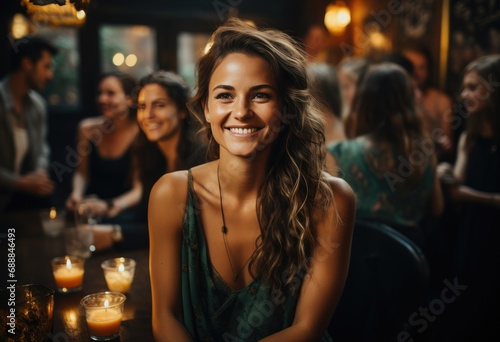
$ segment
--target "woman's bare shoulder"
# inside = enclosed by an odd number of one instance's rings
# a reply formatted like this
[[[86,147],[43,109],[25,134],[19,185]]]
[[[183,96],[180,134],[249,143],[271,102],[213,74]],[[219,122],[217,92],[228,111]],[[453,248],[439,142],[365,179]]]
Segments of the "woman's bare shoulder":
[[[355,195],[352,189],[348,183],[344,180],[338,177],[334,177],[327,173],[324,173],[324,177],[325,177],[332,190],[333,196],[333,200],[331,204],[329,209],[334,216],[332,217],[336,217],[340,220],[337,222],[342,222],[344,226],[352,227],[354,221],[356,208]]]
[[[178,236],[182,230],[182,225],[187,204],[188,182],[188,171],[175,171],[177,172],[168,173],[162,176],[155,184],[152,189],[149,197],[148,210],[148,222],[150,233],[157,237],[164,236],[159,234],[173,234],[170,236]]]
[[[151,191],[151,195],[158,199],[167,200],[174,198],[185,199],[187,195],[188,171],[184,170],[182,171],[178,171],[167,173],[158,179]]]
[[[355,198],[354,192],[350,186],[346,181],[341,178],[333,176],[328,173],[324,172],[323,175],[326,180],[330,186],[332,190],[334,199],[335,202],[340,201],[347,203],[345,204],[350,204],[350,203],[354,204]]]

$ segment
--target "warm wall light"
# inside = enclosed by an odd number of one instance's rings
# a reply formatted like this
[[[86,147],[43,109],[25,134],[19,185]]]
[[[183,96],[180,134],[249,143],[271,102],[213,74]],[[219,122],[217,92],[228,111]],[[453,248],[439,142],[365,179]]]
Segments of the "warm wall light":
[[[12,36],[14,39],[18,39],[23,37],[29,34],[29,24],[26,18],[21,14],[18,13],[13,16],[11,27],[11,32]]]
[[[132,67],[136,65],[137,61],[138,60],[136,55],[134,54],[130,54],[126,57],[125,62],[125,63],[128,67]]]
[[[113,56],[112,61],[115,66],[120,66],[124,63],[125,59],[125,56],[121,53],[117,53]]]
[[[332,3],[327,6],[324,21],[325,25],[331,34],[339,34],[344,31],[346,26],[350,23],[351,19],[350,11],[343,1],[337,1]]]

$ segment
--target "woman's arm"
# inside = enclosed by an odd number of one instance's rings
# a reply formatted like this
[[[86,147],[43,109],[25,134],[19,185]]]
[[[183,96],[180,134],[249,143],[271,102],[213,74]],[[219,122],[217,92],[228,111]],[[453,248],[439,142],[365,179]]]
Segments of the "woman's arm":
[[[467,161],[467,152],[465,148],[466,137],[466,133],[462,133],[459,139],[457,151],[457,158],[454,167],[453,171],[453,175],[457,182],[461,184],[465,181],[465,172]]]
[[[326,330],[342,293],[347,276],[350,255],[352,235],[355,216],[355,201],[353,192],[346,182],[338,178],[328,177],[334,194],[334,200],[325,216],[317,226],[317,244],[312,255],[310,272],[306,276],[303,281],[294,319],[292,326],[262,340],[267,342],[276,341],[319,341]]]
[[[459,201],[463,201],[474,202],[489,206],[500,208],[500,193],[490,193],[476,190],[467,186],[463,185],[458,185],[450,188],[450,195],[454,200]]]
[[[165,174],[155,185],[150,194],[148,214],[150,245],[150,256],[149,261],[152,296],[152,324],[154,337],[157,342],[170,341],[190,341],[189,335],[182,323],[181,278],[181,262],[182,228],[184,210],[178,210],[185,207],[187,196],[187,171]]]
[[[453,148],[453,131],[452,127],[453,117],[452,101],[450,97],[443,93],[438,98],[438,105],[440,116],[440,126],[444,133],[442,137],[440,142],[442,147],[445,152],[451,152]]]
[[[429,200],[429,209],[431,213],[434,217],[440,217],[444,209],[444,202],[443,195],[441,187],[441,183],[437,171],[437,165],[436,167],[437,162],[435,157],[433,157],[433,180],[432,191]]]
[[[139,178],[139,172],[136,160],[134,158],[131,164],[132,176],[132,186],[129,190],[113,198],[105,198],[107,199],[95,198],[89,199],[84,201],[91,209],[94,214],[100,216],[105,215],[111,218],[115,217],[123,211],[136,205],[140,202],[142,196],[143,188],[142,184]],[[87,166],[84,168],[88,170],[88,161],[86,161]],[[84,196],[80,196],[80,200]]]
[[[500,193],[491,193],[477,190],[461,184],[465,181],[466,172],[465,172],[467,161],[467,152],[465,148],[466,134],[463,132],[459,140],[457,159],[453,170],[453,174],[458,184],[451,185],[449,189],[451,199],[458,201],[464,201],[475,202],[490,206],[500,207]]]
[[[90,145],[89,137],[94,125],[95,119],[86,119],[81,122],[78,131],[77,147],[78,153],[78,158],[75,172],[72,181],[72,191],[66,202],[66,206],[69,211],[74,211],[77,205],[83,198],[87,184],[88,178],[88,156],[90,152],[89,143]],[[84,146],[88,148],[84,151],[87,153],[80,153],[80,149]]]
[[[141,183],[138,178],[134,176],[133,184],[131,189],[123,194],[111,200],[111,206],[107,212],[108,217],[114,217],[124,210],[133,207],[139,203],[142,195],[143,188]]]

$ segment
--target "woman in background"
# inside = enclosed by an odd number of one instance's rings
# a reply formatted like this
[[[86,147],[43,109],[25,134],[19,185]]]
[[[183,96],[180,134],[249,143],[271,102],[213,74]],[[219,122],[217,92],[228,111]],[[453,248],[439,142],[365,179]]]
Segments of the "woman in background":
[[[448,329],[441,341],[465,341],[488,340],[497,334],[497,326],[499,319],[498,308],[500,304],[500,252],[498,245],[500,236],[500,55],[492,55],[479,58],[472,62],[465,68],[461,95],[465,109],[470,115],[467,119],[465,132],[461,134],[458,145],[457,158],[454,166],[446,163],[439,164],[439,173],[452,199],[458,207],[457,213],[458,231],[455,259],[454,275],[460,283],[468,286],[452,311]]]
[[[130,76],[121,72],[112,72],[101,75],[99,83],[97,98],[98,107],[101,113],[101,117],[94,117],[83,120],[79,125],[77,149],[79,154],[79,158],[73,180],[73,189],[65,205],[72,213],[76,208],[87,196],[92,198],[85,202],[91,207],[95,215],[105,215],[113,218],[126,209],[131,207],[138,202],[141,194],[141,186],[138,180],[133,176],[132,163],[132,146],[139,131],[135,117],[135,112],[132,108],[133,104],[132,93],[136,85],[135,80]]]
[[[163,174],[179,170],[184,170],[203,163],[206,159],[206,146],[196,134],[199,127],[192,119],[186,105],[189,98],[189,87],[183,78],[175,73],[160,70],[152,73],[142,78],[139,82],[136,93],[137,99],[137,120],[140,130],[134,150],[134,168],[137,178],[140,182],[142,191],[139,204],[134,210],[135,215],[133,220],[104,220],[104,224],[111,221],[115,224],[107,230],[107,234],[100,234],[99,249],[108,247],[114,242],[118,242],[117,247],[126,248],[145,247],[148,243],[147,210],[150,191],[154,184]],[[104,227],[100,226],[99,233],[103,233]],[[116,236],[116,229],[122,232]],[[178,210],[177,206],[168,210]]]
[[[441,214],[443,204],[439,181],[435,174],[436,168],[432,150],[429,146],[430,139],[426,138],[416,109],[414,88],[410,77],[404,69],[394,63],[384,63],[370,66],[361,80],[353,103],[352,114],[352,125],[351,139],[327,146],[328,151],[333,158],[328,158],[328,167],[333,176],[338,174],[352,186],[357,198],[357,218],[382,222],[392,226],[423,247],[425,241],[422,229],[419,225],[424,216],[429,213],[436,217]]]

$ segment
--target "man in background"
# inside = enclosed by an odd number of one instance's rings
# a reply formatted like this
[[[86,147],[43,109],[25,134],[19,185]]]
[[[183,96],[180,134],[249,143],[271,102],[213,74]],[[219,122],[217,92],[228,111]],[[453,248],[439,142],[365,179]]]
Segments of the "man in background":
[[[56,48],[42,38],[31,36],[16,40],[12,45],[9,71],[6,77],[0,81],[0,226],[6,225],[7,214],[20,210],[34,209],[49,205],[50,196],[54,190],[54,184],[50,179],[47,171],[49,164],[49,150],[46,140],[46,105],[44,99],[36,92],[43,90],[48,80],[53,77],[52,64],[52,58],[57,52]]]
[[[439,161],[445,160],[450,158],[453,152],[454,139],[452,127],[453,117],[452,104],[452,100],[447,94],[432,86],[432,57],[430,52],[425,46],[409,46],[403,50],[403,55],[413,63],[414,67],[413,76],[421,93],[421,97],[417,99],[421,107],[424,120],[425,126],[430,136],[435,139],[436,147],[436,155]]]

